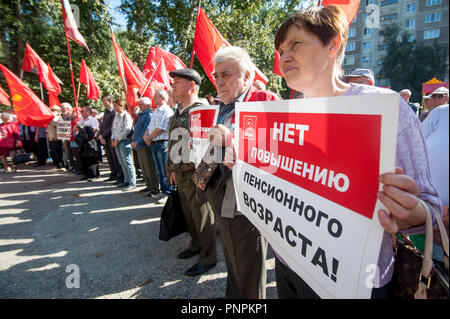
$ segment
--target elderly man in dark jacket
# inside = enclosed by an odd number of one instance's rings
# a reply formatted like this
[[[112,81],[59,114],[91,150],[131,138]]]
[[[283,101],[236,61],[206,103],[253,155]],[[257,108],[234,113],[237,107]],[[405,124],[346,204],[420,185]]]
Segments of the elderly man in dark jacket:
[[[115,115],[112,96],[109,94],[103,95],[102,101],[106,108],[102,122],[98,134],[98,139],[104,147],[111,173],[109,178],[104,181],[116,181],[117,184],[123,183],[124,177],[122,169],[120,165],[115,151],[111,145],[112,125]]]

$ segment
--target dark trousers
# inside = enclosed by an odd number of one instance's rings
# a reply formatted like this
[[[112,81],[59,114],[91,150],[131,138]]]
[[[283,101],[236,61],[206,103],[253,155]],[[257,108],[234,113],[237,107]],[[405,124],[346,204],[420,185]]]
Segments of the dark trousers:
[[[81,172],[82,168],[81,167],[81,162],[80,149],[78,148],[71,148],[73,156],[74,156],[75,160],[75,166],[74,164],[75,169]]]
[[[287,266],[282,263],[276,256],[275,259],[275,270],[277,291],[279,299],[321,299],[306,282],[292,270]],[[373,288],[372,291],[371,299],[385,299],[389,298],[389,284],[379,288]]]
[[[140,161],[139,163],[139,158],[138,158],[136,150],[133,149],[132,152],[133,160],[136,176],[141,175],[142,175],[142,171]]]
[[[222,246],[228,272],[227,277],[226,298],[231,299],[266,299],[266,267],[265,262],[267,254],[268,242],[244,215],[236,215],[233,219],[220,216],[225,189],[224,185],[214,190],[210,189],[206,191],[206,197],[208,201],[213,209],[216,221],[219,227]]]
[[[65,154],[66,152],[68,164],[69,168],[76,167],[75,158],[73,154],[72,149],[70,146],[70,142],[68,141],[63,141],[63,147]]]
[[[63,148],[62,141],[58,140],[59,141],[49,141],[50,153],[50,155],[53,161],[53,165],[56,166],[58,165],[63,166]]]
[[[37,156],[38,164],[43,165],[45,165],[46,161],[48,157],[48,153],[47,140],[46,138],[38,138],[37,147]]]
[[[199,252],[199,263],[204,266],[214,264],[217,262],[216,246],[214,225],[214,216],[211,208],[208,202],[200,204],[196,201],[195,194],[196,190],[196,186],[190,179],[194,171],[190,170],[184,171],[180,170],[175,172],[175,175],[178,186],[179,195],[188,231],[191,236],[191,240],[189,249],[192,251]]]
[[[137,157],[141,167],[143,173],[143,177],[147,188],[152,192],[156,193],[159,192],[159,184],[154,161],[151,149],[146,146],[136,151]]]
[[[111,172],[110,177],[117,179],[119,181],[123,182],[124,178],[123,172],[120,164],[115,150],[111,145],[111,141],[107,140],[105,146],[104,144],[104,148],[107,159],[110,169]]]

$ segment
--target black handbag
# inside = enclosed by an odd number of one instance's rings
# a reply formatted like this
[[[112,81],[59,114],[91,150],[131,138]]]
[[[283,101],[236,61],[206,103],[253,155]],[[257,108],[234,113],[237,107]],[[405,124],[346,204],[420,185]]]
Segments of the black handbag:
[[[14,164],[18,164],[25,163],[31,161],[30,155],[26,153],[24,149],[19,149],[21,150],[16,150],[12,158]]]
[[[168,241],[172,238],[183,233],[183,232],[187,232],[187,229],[183,213],[179,196],[178,190],[176,187],[169,195],[162,211],[161,216],[160,224],[159,239],[163,241]]]

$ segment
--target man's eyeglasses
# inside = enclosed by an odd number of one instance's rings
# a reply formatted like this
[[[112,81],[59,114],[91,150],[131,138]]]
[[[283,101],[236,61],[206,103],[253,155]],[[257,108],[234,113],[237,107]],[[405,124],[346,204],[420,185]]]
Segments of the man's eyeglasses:
[[[445,97],[443,96],[447,96],[443,94],[436,94],[431,96],[432,99],[437,98],[439,99]]]

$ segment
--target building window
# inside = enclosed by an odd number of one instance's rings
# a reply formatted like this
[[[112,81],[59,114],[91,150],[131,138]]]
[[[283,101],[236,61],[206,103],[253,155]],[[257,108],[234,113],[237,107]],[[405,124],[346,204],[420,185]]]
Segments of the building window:
[[[409,43],[410,42],[413,42],[415,40],[415,36],[414,35],[410,35],[408,38]]]
[[[369,51],[371,48],[371,42],[363,42],[362,45],[362,50],[365,51]]]
[[[441,0],[427,0],[426,3],[426,7],[428,7],[441,4]]]
[[[356,35],[356,30],[357,29],[353,28],[349,30],[349,34],[348,36],[349,38],[357,36]]]
[[[416,8],[416,3],[411,3],[413,4],[408,4],[406,7],[406,12],[408,13],[415,12]]]
[[[433,29],[424,31],[424,40],[438,38],[440,34],[440,30],[438,27],[437,29]]]
[[[365,5],[366,7],[374,3],[374,0],[365,0]]]
[[[346,51],[354,51],[355,49],[355,42],[350,42],[347,44]]]
[[[370,57],[368,56],[363,56],[361,61],[363,65],[364,64],[365,65],[370,63]]]
[[[364,28],[363,33],[366,37],[367,36],[371,34],[371,29],[369,28]]]
[[[379,44],[378,46],[378,50],[381,51],[386,50],[388,49],[388,45],[386,44]]]
[[[351,65],[355,64],[355,56],[345,56],[344,61],[344,63],[342,64],[347,65]]]
[[[438,12],[436,13],[426,14],[425,23],[430,23],[440,21],[441,16],[440,12]]]
[[[381,16],[380,20],[383,21],[387,21],[395,19],[398,17],[398,14],[396,13],[392,14],[386,15],[385,16]]]
[[[413,28],[415,25],[415,19],[410,19],[406,21],[405,27],[408,28]]]
[[[382,59],[378,59],[377,61],[377,65],[382,65],[383,60]]]
[[[381,1],[381,7],[393,4],[398,3],[398,0],[383,0],[385,1]]]

